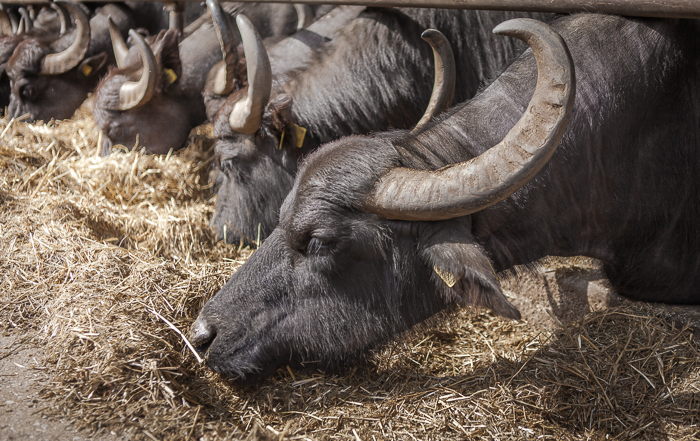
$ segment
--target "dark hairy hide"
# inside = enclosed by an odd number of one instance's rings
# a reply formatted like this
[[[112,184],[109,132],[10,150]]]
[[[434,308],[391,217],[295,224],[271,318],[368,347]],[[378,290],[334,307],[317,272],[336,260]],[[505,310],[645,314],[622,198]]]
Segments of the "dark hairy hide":
[[[215,121],[215,133],[218,139],[217,154],[222,164],[229,162],[226,175],[218,178],[221,185],[212,224],[223,239],[223,225],[232,225],[246,236],[255,235],[259,224],[264,238],[276,225],[277,210],[290,187],[273,187],[284,182],[292,183],[288,176],[278,179],[275,174],[281,172],[294,175],[298,158],[314,150],[319,145],[345,136],[395,128],[410,128],[418,122],[427,106],[432,89],[434,70],[430,46],[419,37],[426,28],[434,28],[443,32],[452,45],[458,72],[455,101],[467,99],[475,93],[481,81],[495,74],[523,45],[515,40],[492,35],[491,29],[502,21],[518,16],[533,16],[544,20],[552,15],[505,12],[427,9],[369,8],[344,28],[337,37],[316,50],[308,67],[297,71],[280,73],[281,82],[274,82],[273,97],[264,112],[262,126],[255,136],[240,135],[232,131],[228,122],[231,107],[242,95],[233,94],[219,112]],[[249,206],[230,205],[235,201],[252,199],[251,193],[261,197],[261,189],[269,189],[273,192],[264,199],[270,203],[251,211]],[[243,182],[237,181],[235,167],[247,169],[259,168],[258,175],[271,177],[264,181],[250,180]],[[259,153],[247,156],[250,162],[241,162],[237,150],[248,149],[250,144],[258,146]],[[302,147],[297,149],[295,124],[307,129]],[[230,242],[238,243],[240,236],[235,233],[226,236]],[[291,165],[269,169],[265,166],[275,163]]]
[[[410,128],[420,119],[427,105],[432,89],[434,75],[431,48],[419,36],[427,28],[439,29],[446,37],[452,46],[458,73],[454,101],[459,102],[473,96],[482,81],[496,74],[524,45],[519,41],[493,35],[491,31],[497,24],[510,18],[527,16],[546,21],[552,15],[509,12],[427,9],[370,8],[351,24],[324,50],[318,51],[312,67],[300,73],[284,87],[294,99],[293,114],[295,122],[308,128],[320,142],[328,142],[341,136],[364,133],[391,128]]]
[[[695,287],[700,273],[700,207],[696,200],[699,145],[697,104],[700,94],[697,74],[700,45],[694,37],[699,28],[696,21],[670,20],[638,20],[604,16],[577,15],[557,21],[555,25],[569,45],[576,66],[577,94],[571,121],[557,152],[539,175],[505,201],[473,215],[474,234],[489,252],[497,271],[533,261],[545,255],[585,255],[604,260],[612,284],[623,293],[637,299],[678,303],[697,303],[700,299]],[[500,140],[526,107],[536,79],[533,58],[529,52],[514,63],[497,81],[474,99],[451,110],[420,135],[395,142],[404,166],[433,169],[477,155]]]

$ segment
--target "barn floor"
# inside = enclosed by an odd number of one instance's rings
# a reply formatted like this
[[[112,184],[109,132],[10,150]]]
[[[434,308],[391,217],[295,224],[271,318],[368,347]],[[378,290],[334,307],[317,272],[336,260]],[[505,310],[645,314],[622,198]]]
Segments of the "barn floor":
[[[0,283],[0,439],[38,439],[345,439],[349,440],[412,439],[654,439],[681,440],[700,439],[700,348],[687,319],[679,319],[673,310],[625,302],[606,287],[595,262],[584,259],[546,259],[537,273],[522,272],[501,282],[528,320],[517,322],[497,318],[484,311],[456,310],[368,355],[360,365],[340,372],[283,369],[261,383],[250,385],[216,375],[201,366],[167,322],[185,331],[204,303],[254,250],[216,243],[207,225],[214,206],[207,184],[212,142],[206,127],[194,131],[190,147],[169,157],[151,157],[132,152],[98,158],[98,134],[85,108],[73,120],[45,126],[0,119],[0,249],[0,272],[5,275]]]

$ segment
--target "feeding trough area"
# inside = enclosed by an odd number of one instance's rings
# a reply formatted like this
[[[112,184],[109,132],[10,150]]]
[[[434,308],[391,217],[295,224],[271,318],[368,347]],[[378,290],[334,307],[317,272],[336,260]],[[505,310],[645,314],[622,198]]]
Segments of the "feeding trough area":
[[[699,7],[689,0],[576,2],[463,0],[355,1],[361,6],[414,6],[418,9],[343,7],[322,13],[308,5],[220,5],[214,0],[190,22],[182,1],[151,12],[162,21],[153,33],[139,26],[134,10],[108,5],[97,10],[62,0],[45,9],[0,10],[1,39],[13,52],[0,72],[0,94],[8,103],[0,122],[0,375],[0,439],[278,440],[539,439],[574,440],[643,439],[700,439],[700,307],[630,301],[634,299],[697,304],[700,209],[696,208],[697,109],[700,48],[690,42],[698,27]],[[623,14],[662,18],[640,19],[617,15],[474,12],[459,8]],[[266,16],[285,19],[273,30]]]
[[[192,131],[188,148],[176,154],[152,157],[132,151],[99,159],[98,132],[83,109],[71,121],[31,124],[6,118],[0,121],[0,245],[5,251],[1,256],[0,330],[11,345],[0,348],[3,362],[25,347],[33,348],[35,364],[23,368],[45,374],[33,413],[62,421],[81,436],[97,439],[487,439],[695,439],[699,432],[700,357],[692,323],[674,318],[672,311],[648,305],[615,300],[596,275],[597,263],[583,258],[545,260],[537,271],[521,270],[517,276],[500,275],[508,296],[524,311],[523,322],[498,318],[483,310],[464,309],[447,312],[372,352],[358,365],[335,371],[283,369],[257,384],[247,384],[215,374],[198,362],[178,331],[187,331],[202,305],[255,250],[216,242],[207,224],[214,205],[208,182],[212,143],[207,126]],[[13,382],[13,371],[6,368],[1,379],[4,391]],[[18,403],[0,403],[0,414],[11,415]],[[587,300],[574,305],[566,300],[583,293]],[[0,433],[10,434],[7,424]]]

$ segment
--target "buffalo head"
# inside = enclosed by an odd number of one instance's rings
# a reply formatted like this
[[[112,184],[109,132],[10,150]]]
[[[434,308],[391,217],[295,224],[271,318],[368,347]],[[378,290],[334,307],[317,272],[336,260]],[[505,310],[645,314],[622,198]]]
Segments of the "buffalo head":
[[[193,344],[208,353],[207,362],[214,371],[242,376],[265,374],[284,364],[336,365],[353,361],[365,350],[454,305],[469,304],[486,307],[505,317],[519,318],[519,313],[502,294],[487,251],[474,237],[471,215],[508,197],[530,179],[548,162],[563,134],[573,106],[574,84],[573,64],[563,39],[547,25],[531,20],[520,19],[501,24],[494,32],[524,39],[534,51],[539,75],[536,90],[523,116],[500,143],[476,157],[467,157],[450,166],[431,171],[419,155],[406,155],[401,143],[427,133],[366,137],[352,136],[329,144],[311,154],[301,166],[292,189],[281,208],[279,224],[264,243],[203,308],[192,328]],[[451,114],[439,124],[446,124],[466,106]]]
[[[17,46],[7,64],[7,73],[10,79],[12,92],[9,112],[14,118],[29,113],[29,121],[70,118],[75,110],[80,106],[94,86],[108,59],[107,52],[102,52],[86,58],[90,41],[90,24],[87,16],[78,5],[66,0],[60,0],[56,2],[66,9],[75,22],[75,26],[56,40],[49,37],[25,38]]]
[[[24,36],[22,33],[14,34],[10,28],[10,33],[6,34],[0,35],[0,109],[2,112],[9,103],[11,94],[10,81],[7,75],[7,64],[18,44],[23,40]]]
[[[292,114],[293,97],[285,92],[283,83],[288,74],[284,68],[278,70],[278,83],[273,91],[270,63],[259,36],[245,18],[241,17],[238,22],[243,39],[248,71],[249,86],[233,93],[219,111],[215,120],[217,178],[215,188],[218,192],[216,209],[211,223],[220,238],[232,243],[243,241],[254,243],[270,234],[278,219],[278,208],[292,187],[298,164],[302,157],[317,147],[320,142],[295,123],[298,116]],[[455,91],[455,66],[453,53],[446,38],[437,30],[428,30],[422,36],[433,48],[436,63],[434,95],[419,127],[423,126],[431,117],[448,107]],[[341,14],[335,21],[346,24]],[[322,118],[311,111],[313,118]],[[329,16],[329,28],[334,28]],[[225,78],[221,69],[219,77]]]
[[[109,154],[112,145],[120,144],[130,148],[136,145],[145,146],[149,153],[164,154],[173,149],[177,149],[184,145],[193,123],[189,109],[192,105],[173,92],[179,85],[182,70],[179,51],[179,30],[173,29],[161,32],[147,43],[141,35],[132,29],[129,34],[134,43],[130,51],[116,30],[112,25],[112,37],[117,65],[100,83],[95,93],[93,115],[96,123],[102,132],[102,156]]]
[[[97,88],[93,113],[95,120],[103,135],[102,155],[108,154],[112,145],[120,144],[130,148],[138,144],[150,153],[163,154],[183,147],[192,128],[206,121],[206,114],[202,96],[207,74],[219,59],[219,46],[215,33],[220,20],[226,19],[221,8],[215,0],[209,0],[210,7],[215,7],[211,14],[215,24],[205,21],[184,38],[174,29],[163,31],[156,37],[145,41],[137,33],[129,32],[135,44],[129,49],[114,26],[110,25],[113,46],[118,68],[112,69]]]
[[[33,21],[26,9],[20,8],[21,17],[19,21],[10,11],[0,10],[0,111],[9,105],[11,93],[10,80],[7,74],[8,63],[15,50],[21,41],[28,38],[56,38],[67,30],[67,22],[64,11],[59,3],[52,3],[50,8],[42,8]]]
[[[239,15],[236,19],[245,52],[248,85],[232,93],[216,115],[215,124],[215,134],[217,138],[216,157],[219,171],[216,184],[218,192],[217,207],[234,207],[231,213],[217,209],[211,222],[221,237],[230,242],[236,242],[246,237],[252,242],[257,236],[259,227],[261,235],[268,236],[276,220],[276,213],[267,207],[280,205],[292,183],[300,153],[281,148],[280,136],[288,121],[291,101],[285,93],[270,101],[272,86],[272,76],[270,62],[261,38],[251,23],[245,16]],[[233,89],[231,81],[221,81],[220,90]],[[295,142],[295,135],[292,131],[287,137],[287,142]],[[226,70],[221,69],[218,76],[224,78]]]

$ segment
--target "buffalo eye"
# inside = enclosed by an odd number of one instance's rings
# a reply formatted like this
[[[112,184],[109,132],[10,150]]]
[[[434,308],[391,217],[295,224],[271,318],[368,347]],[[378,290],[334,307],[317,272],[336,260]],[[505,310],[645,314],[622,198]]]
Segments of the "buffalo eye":
[[[112,125],[109,129],[107,134],[109,138],[113,140],[120,139],[123,133],[121,126],[117,125]]]
[[[228,159],[221,160],[219,164],[220,169],[222,173],[228,173],[233,169],[234,165],[234,158],[226,158]]]
[[[328,252],[332,249],[333,243],[331,240],[321,238],[317,237],[312,237],[309,242],[306,249],[306,254],[323,254]]]
[[[26,85],[22,87],[20,91],[20,95],[25,99],[30,99],[33,97],[35,90],[33,86],[31,85]]]

